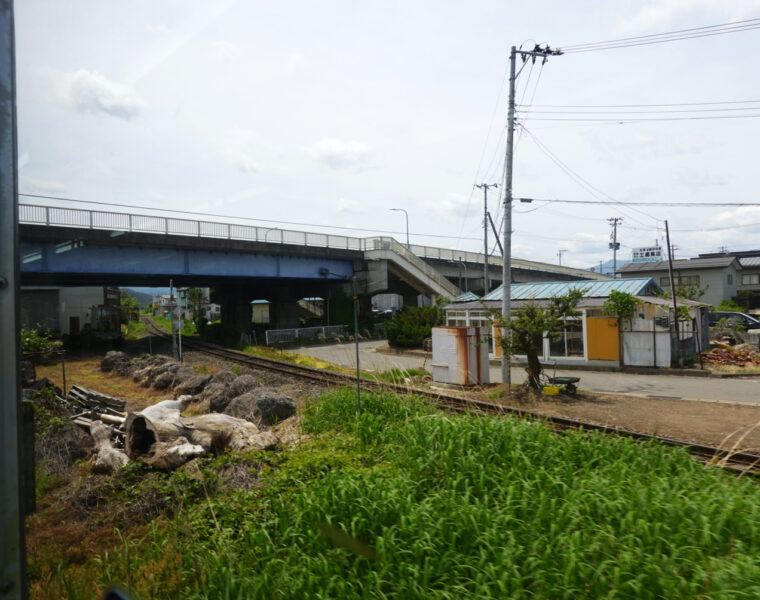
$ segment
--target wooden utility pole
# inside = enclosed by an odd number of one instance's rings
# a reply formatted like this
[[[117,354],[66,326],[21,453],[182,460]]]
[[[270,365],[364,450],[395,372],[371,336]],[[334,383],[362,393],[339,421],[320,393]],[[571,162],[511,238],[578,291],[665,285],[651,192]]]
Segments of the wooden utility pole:
[[[670,242],[669,233],[668,221],[665,219],[666,239],[668,250],[668,268],[674,314],[674,328],[676,339],[675,351],[676,353],[676,358],[679,368],[683,366],[680,349],[680,341],[678,315],[678,310],[676,294],[672,265],[672,247]]]
[[[484,231],[484,297],[489,291],[489,278],[488,274],[489,260],[488,237],[488,231],[490,215],[489,216],[488,209],[487,196],[489,188],[497,188],[499,184],[493,183],[495,184],[480,183],[482,184],[475,184],[473,187],[483,189],[484,195],[484,219],[483,223]]]
[[[609,245],[609,248],[613,250],[613,278],[617,277],[616,261],[616,257],[617,251],[620,247],[620,245],[617,241],[617,225],[623,221],[623,219],[618,217],[613,218],[609,218],[608,221],[612,226],[613,230],[612,235],[612,241]]]

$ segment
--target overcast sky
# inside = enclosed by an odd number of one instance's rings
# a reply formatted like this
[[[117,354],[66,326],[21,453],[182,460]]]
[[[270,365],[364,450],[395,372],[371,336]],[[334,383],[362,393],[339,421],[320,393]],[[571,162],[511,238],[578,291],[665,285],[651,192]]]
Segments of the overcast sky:
[[[333,231],[365,237],[385,229],[404,242],[404,215],[389,208],[407,209],[412,243],[481,251],[483,194],[472,184],[502,181],[507,109],[506,72],[510,45],[549,43],[552,47],[671,31],[760,17],[760,0],[696,0],[536,2],[348,2],[264,2],[221,0],[79,1],[28,0],[16,3],[20,192],[310,224],[356,229]],[[529,133],[516,132],[514,195],[523,197],[592,200],[596,198],[548,157],[546,150],[602,194],[623,202],[758,202],[760,118],[593,124],[536,120],[523,113],[522,122]],[[670,43],[552,57],[545,66],[525,67],[518,78],[517,99],[523,105],[671,104],[760,100],[760,29]],[[760,208],[685,208],[515,204],[513,252],[518,257],[553,262],[564,248],[563,264],[587,268],[610,258],[608,217],[620,217],[621,258],[629,258],[632,249],[664,238],[663,220],[668,218],[677,257],[693,256],[700,252],[760,248]],[[498,191],[491,191],[489,206],[498,226],[501,215]],[[760,109],[733,113],[760,115]]]

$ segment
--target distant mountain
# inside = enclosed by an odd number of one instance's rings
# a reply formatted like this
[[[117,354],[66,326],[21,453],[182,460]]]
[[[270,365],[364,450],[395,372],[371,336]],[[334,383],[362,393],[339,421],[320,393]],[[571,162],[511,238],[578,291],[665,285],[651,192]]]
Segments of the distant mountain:
[[[157,290],[155,294],[149,293],[132,288],[121,288],[126,292],[137,300],[141,307],[144,307],[152,303],[154,294],[156,296],[159,292]]]
[[[595,265],[587,268],[592,271],[598,273],[600,272],[607,275],[613,275],[613,262],[615,262],[611,259],[601,264],[601,271],[600,270],[600,263]],[[618,270],[625,264],[631,263],[631,260],[626,260],[618,258],[616,266]]]

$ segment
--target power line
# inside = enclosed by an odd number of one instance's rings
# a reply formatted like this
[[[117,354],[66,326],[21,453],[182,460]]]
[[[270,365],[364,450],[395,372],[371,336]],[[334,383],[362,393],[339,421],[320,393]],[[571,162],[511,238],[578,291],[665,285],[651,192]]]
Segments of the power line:
[[[640,108],[687,106],[714,106],[724,104],[730,105],[737,104],[751,104],[760,103],[760,100],[736,100],[734,101],[727,101],[684,103],[643,104],[622,104],[600,105],[555,105],[551,104],[533,105],[536,108]]]
[[[601,115],[614,114],[662,114],[685,113],[729,112],[760,110],[760,106],[742,107],[714,108],[686,109],[672,109],[652,110],[648,109],[632,110],[547,110],[532,108],[518,109],[519,113],[552,115],[557,114]]]
[[[64,197],[21,193],[17,194],[24,197],[71,202],[94,205],[98,205],[154,211],[186,215],[221,218],[226,219],[300,226],[327,229],[331,229],[400,235],[405,235],[405,232],[330,225],[323,225],[312,223],[295,222],[237,216],[181,210],[157,208],[144,206],[96,201],[90,201]],[[469,241],[480,241],[481,237],[465,237],[449,235],[410,232],[411,235],[426,237],[446,239],[461,239]]]
[[[566,46],[560,49],[564,53],[574,53],[596,51],[646,45],[712,36],[751,30],[760,28],[760,17],[746,20],[721,24],[646,35]]]
[[[614,200],[607,201],[603,200],[584,200],[562,199],[541,199],[525,198],[521,200],[528,202],[540,202],[555,203],[578,204],[605,205],[620,205],[628,207],[635,206],[658,206],[681,207],[728,207],[751,206],[760,206],[760,202],[626,202]]]
[[[616,204],[621,205],[623,204],[609,195],[594,186],[567,165],[541,142],[531,131],[523,127],[539,149],[548,157],[577,183],[593,196],[597,198],[604,196]],[[646,213],[633,208],[633,210],[653,220],[658,221],[656,218]],[[629,218],[643,225],[644,224],[632,217]]]
[[[760,117],[760,113],[749,115],[724,115],[708,116],[686,117],[652,117],[632,118],[628,117],[616,118],[604,118],[600,117],[582,118],[559,118],[536,116],[530,117],[534,121],[547,121],[576,122],[574,121],[601,123],[607,122],[624,123],[651,122],[658,121],[675,121],[698,120],[710,120],[741,119],[756,118]]]

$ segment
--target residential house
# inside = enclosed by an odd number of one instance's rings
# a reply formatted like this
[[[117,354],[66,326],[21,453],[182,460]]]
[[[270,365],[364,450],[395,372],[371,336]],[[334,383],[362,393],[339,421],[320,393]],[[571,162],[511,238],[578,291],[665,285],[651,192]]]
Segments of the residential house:
[[[712,306],[717,306],[724,300],[729,300],[736,296],[741,282],[743,267],[738,258],[730,255],[721,255],[712,257],[672,260],[673,275],[675,285],[684,284],[694,285],[705,290],[704,295],[700,297],[699,301]],[[633,278],[651,278],[665,291],[670,291],[670,280],[667,260],[656,262],[634,262],[621,266],[618,271],[624,279]]]
[[[518,311],[530,303],[546,304],[552,298],[563,295],[574,289],[585,290],[577,308],[578,316],[567,320],[562,334],[556,339],[545,337],[538,354],[542,361],[560,364],[575,364],[619,366],[620,365],[670,367],[680,347],[680,358],[688,358],[709,344],[708,307],[696,302],[680,300],[680,305],[688,307],[689,319],[679,319],[679,341],[675,336],[672,302],[659,296],[661,289],[652,278],[571,281],[516,284],[511,285],[511,311]],[[489,356],[493,358],[501,356],[501,348],[496,339],[500,334],[498,328],[494,333],[490,311],[501,311],[502,286],[477,301],[452,303],[445,307],[446,324],[452,326],[481,326],[489,345]],[[602,307],[613,290],[629,293],[639,297],[639,307],[633,319],[619,327],[616,318],[604,314]],[[524,356],[516,356],[516,360],[525,360]]]

